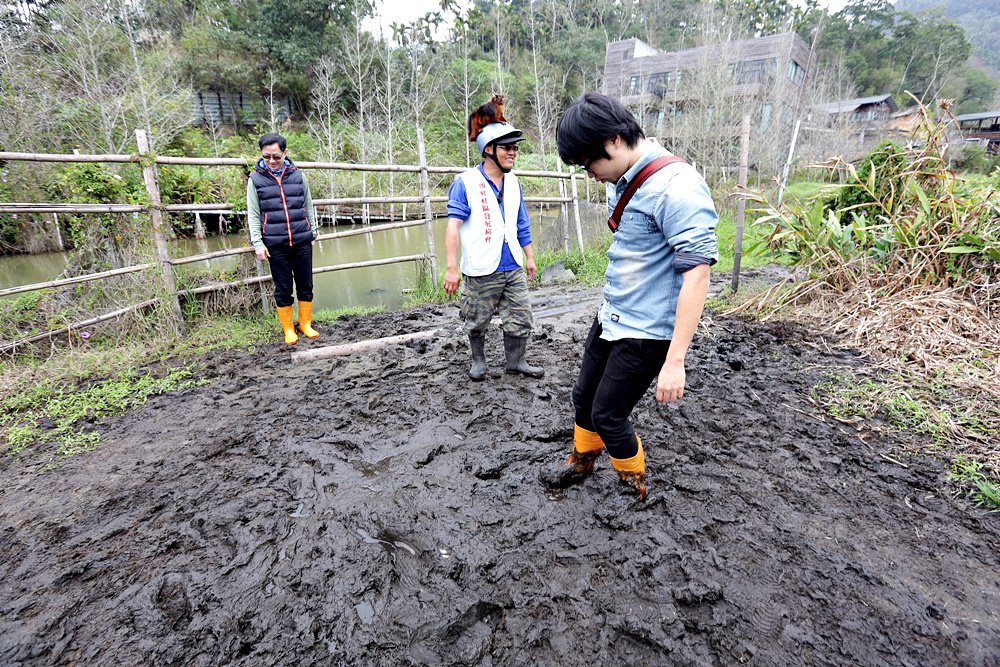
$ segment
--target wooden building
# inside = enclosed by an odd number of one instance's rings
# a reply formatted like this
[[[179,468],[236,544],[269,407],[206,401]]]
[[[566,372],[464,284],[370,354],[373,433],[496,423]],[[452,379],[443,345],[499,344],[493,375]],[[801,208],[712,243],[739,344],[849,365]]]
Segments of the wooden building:
[[[267,100],[262,96],[237,92],[201,91],[195,93],[192,102],[195,122],[200,125],[236,125],[255,126],[258,120],[267,116]],[[277,119],[282,122],[290,117],[289,102],[285,96],[274,98]]]
[[[899,108],[891,95],[886,94],[831,102],[815,106],[813,121],[822,126],[829,127],[844,127],[858,134],[861,143],[865,145],[885,134]]]
[[[604,93],[619,99],[640,117],[647,132],[662,137],[675,133],[669,120],[694,112],[700,116],[699,125],[710,127],[716,132],[739,133],[732,117],[722,121],[724,107],[735,112],[727,115],[741,115],[744,110],[754,108],[755,124],[763,133],[780,125],[791,125],[797,116],[803,88],[816,60],[808,46],[795,32],[666,53],[635,38],[611,43],[607,46],[604,74]]]
[[[985,147],[991,153],[1000,154],[1000,110],[960,115],[954,118],[962,137],[965,141],[975,142]]]

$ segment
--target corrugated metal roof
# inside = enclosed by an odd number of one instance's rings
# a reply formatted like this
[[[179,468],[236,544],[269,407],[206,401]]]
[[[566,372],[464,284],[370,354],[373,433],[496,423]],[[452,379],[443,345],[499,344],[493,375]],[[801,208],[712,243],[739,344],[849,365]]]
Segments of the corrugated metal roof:
[[[984,112],[969,114],[959,115],[954,118],[957,122],[979,120],[990,118],[1000,117],[1000,109],[995,111]]]
[[[894,110],[898,108],[891,96],[887,94],[840,101],[824,104],[816,105],[817,109],[830,113],[840,113],[853,111],[862,106],[870,104],[874,104],[887,101]]]

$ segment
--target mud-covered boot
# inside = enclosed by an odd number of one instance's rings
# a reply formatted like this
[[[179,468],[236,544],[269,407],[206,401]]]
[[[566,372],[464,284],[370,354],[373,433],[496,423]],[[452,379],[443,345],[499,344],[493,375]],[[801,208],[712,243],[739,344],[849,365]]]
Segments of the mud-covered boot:
[[[469,377],[475,381],[480,381],[484,379],[486,375],[487,369],[485,354],[485,336],[481,334],[480,335],[470,334],[469,339],[471,351],[472,361],[469,372]]]
[[[296,344],[298,340],[293,320],[293,306],[276,307],[279,321],[283,330],[285,343],[291,345]]]
[[[312,318],[313,306],[312,302],[307,302],[299,301],[299,330],[308,338],[318,338],[321,334],[312,327]]]
[[[617,474],[624,491],[628,493],[634,493],[640,502],[644,502],[646,498],[646,474],[643,445],[637,435],[638,449],[636,455],[626,459],[618,459],[611,457],[612,465]]]
[[[524,360],[527,343],[527,337],[517,337],[506,334],[504,336],[504,345],[506,357],[506,369],[507,373],[520,373],[527,376],[535,378],[540,378],[544,376],[544,368],[530,365]]]
[[[580,483],[592,473],[597,459],[604,448],[604,443],[598,434],[574,425],[574,446],[572,451],[565,461],[541,472],[540,477],[541,482],[547,487],[561,489]]]

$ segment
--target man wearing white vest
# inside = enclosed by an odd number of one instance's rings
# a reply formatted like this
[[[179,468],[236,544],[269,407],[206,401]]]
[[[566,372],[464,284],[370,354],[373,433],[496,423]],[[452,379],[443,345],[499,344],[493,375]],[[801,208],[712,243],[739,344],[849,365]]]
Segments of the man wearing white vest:
[[[448,206],[449,219],[445,237],[446,267],[444,287],[449,295],[462,290],[460,312],[470,343],[472,361],[468,376],[478,382],[486,377],[485,334],[493,315],[497,311],[502,321],[507,372],[541,378],[545,369],[527,364],[525,354],[533,323],[526,280],[534,278],[537,272],[532,246],[530,224],[519,183],[512,170],[523,133],[502,118],[502,99],[494,98],[493,102],[479,108],[470,118],[470,140],[475,140],[483,159],[479,165],[458,175],[450,188]],[[483,118],[496,121],[483,124],[475,120]],[[484,108],[494,112],[484,116]],[[461,265],[457,259],[461,245]]]

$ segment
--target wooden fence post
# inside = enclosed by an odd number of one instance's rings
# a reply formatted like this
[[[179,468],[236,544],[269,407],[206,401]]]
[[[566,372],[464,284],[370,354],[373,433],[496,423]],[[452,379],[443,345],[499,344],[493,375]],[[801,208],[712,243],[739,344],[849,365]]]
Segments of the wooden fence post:
[[[424,202],[424,209],[431,269],[431,275],[432,285],[435,291],[439,288],[433,224],[433,213],[431,205],[431,198],[428,169],[423,132],[421,127],[417,127],[417,132],[421,186]]]
[[[568,253],[569,249],[569,216],[568,207],[564,201],[560,205],[560,235],[562,239],[564,251]],[[567,194],[564,179],[557,179],[558,192],[559,198],[565,198]],[[556,160],[558,173],[563,174],[562,162],[557,156]]]
[[[731,287],[734,293],[738,290],[741,263],[746,201],[745,192],[741,192],[737,205],[736,234],[734,253],[734,263],[732,276]],[[750,132],[750,116],[744,114],[741,141],[741,153],[739,171],[739,188],[745,191],[747,183],[748,174]]]
[[[152,225],[157,256],[162,271],[165,288],[170,298],[177,332],[183,334],[185,330],[184,321],[177,293],[175,280],[163,229],[163,217],[162,204],[158,185],[156,165],[153,161],[147,134],[144,130],[136,129],[136,136],[139,154],[147,159],[142,164],[143,178],[150,201],[148,212]]]
[[[577,237],[582,260],[584,265],[586,264],[586,259],[579,204],[579,199],[577,181],[577,170],[573,169],[570,176],[573,203],[573,207]]]

